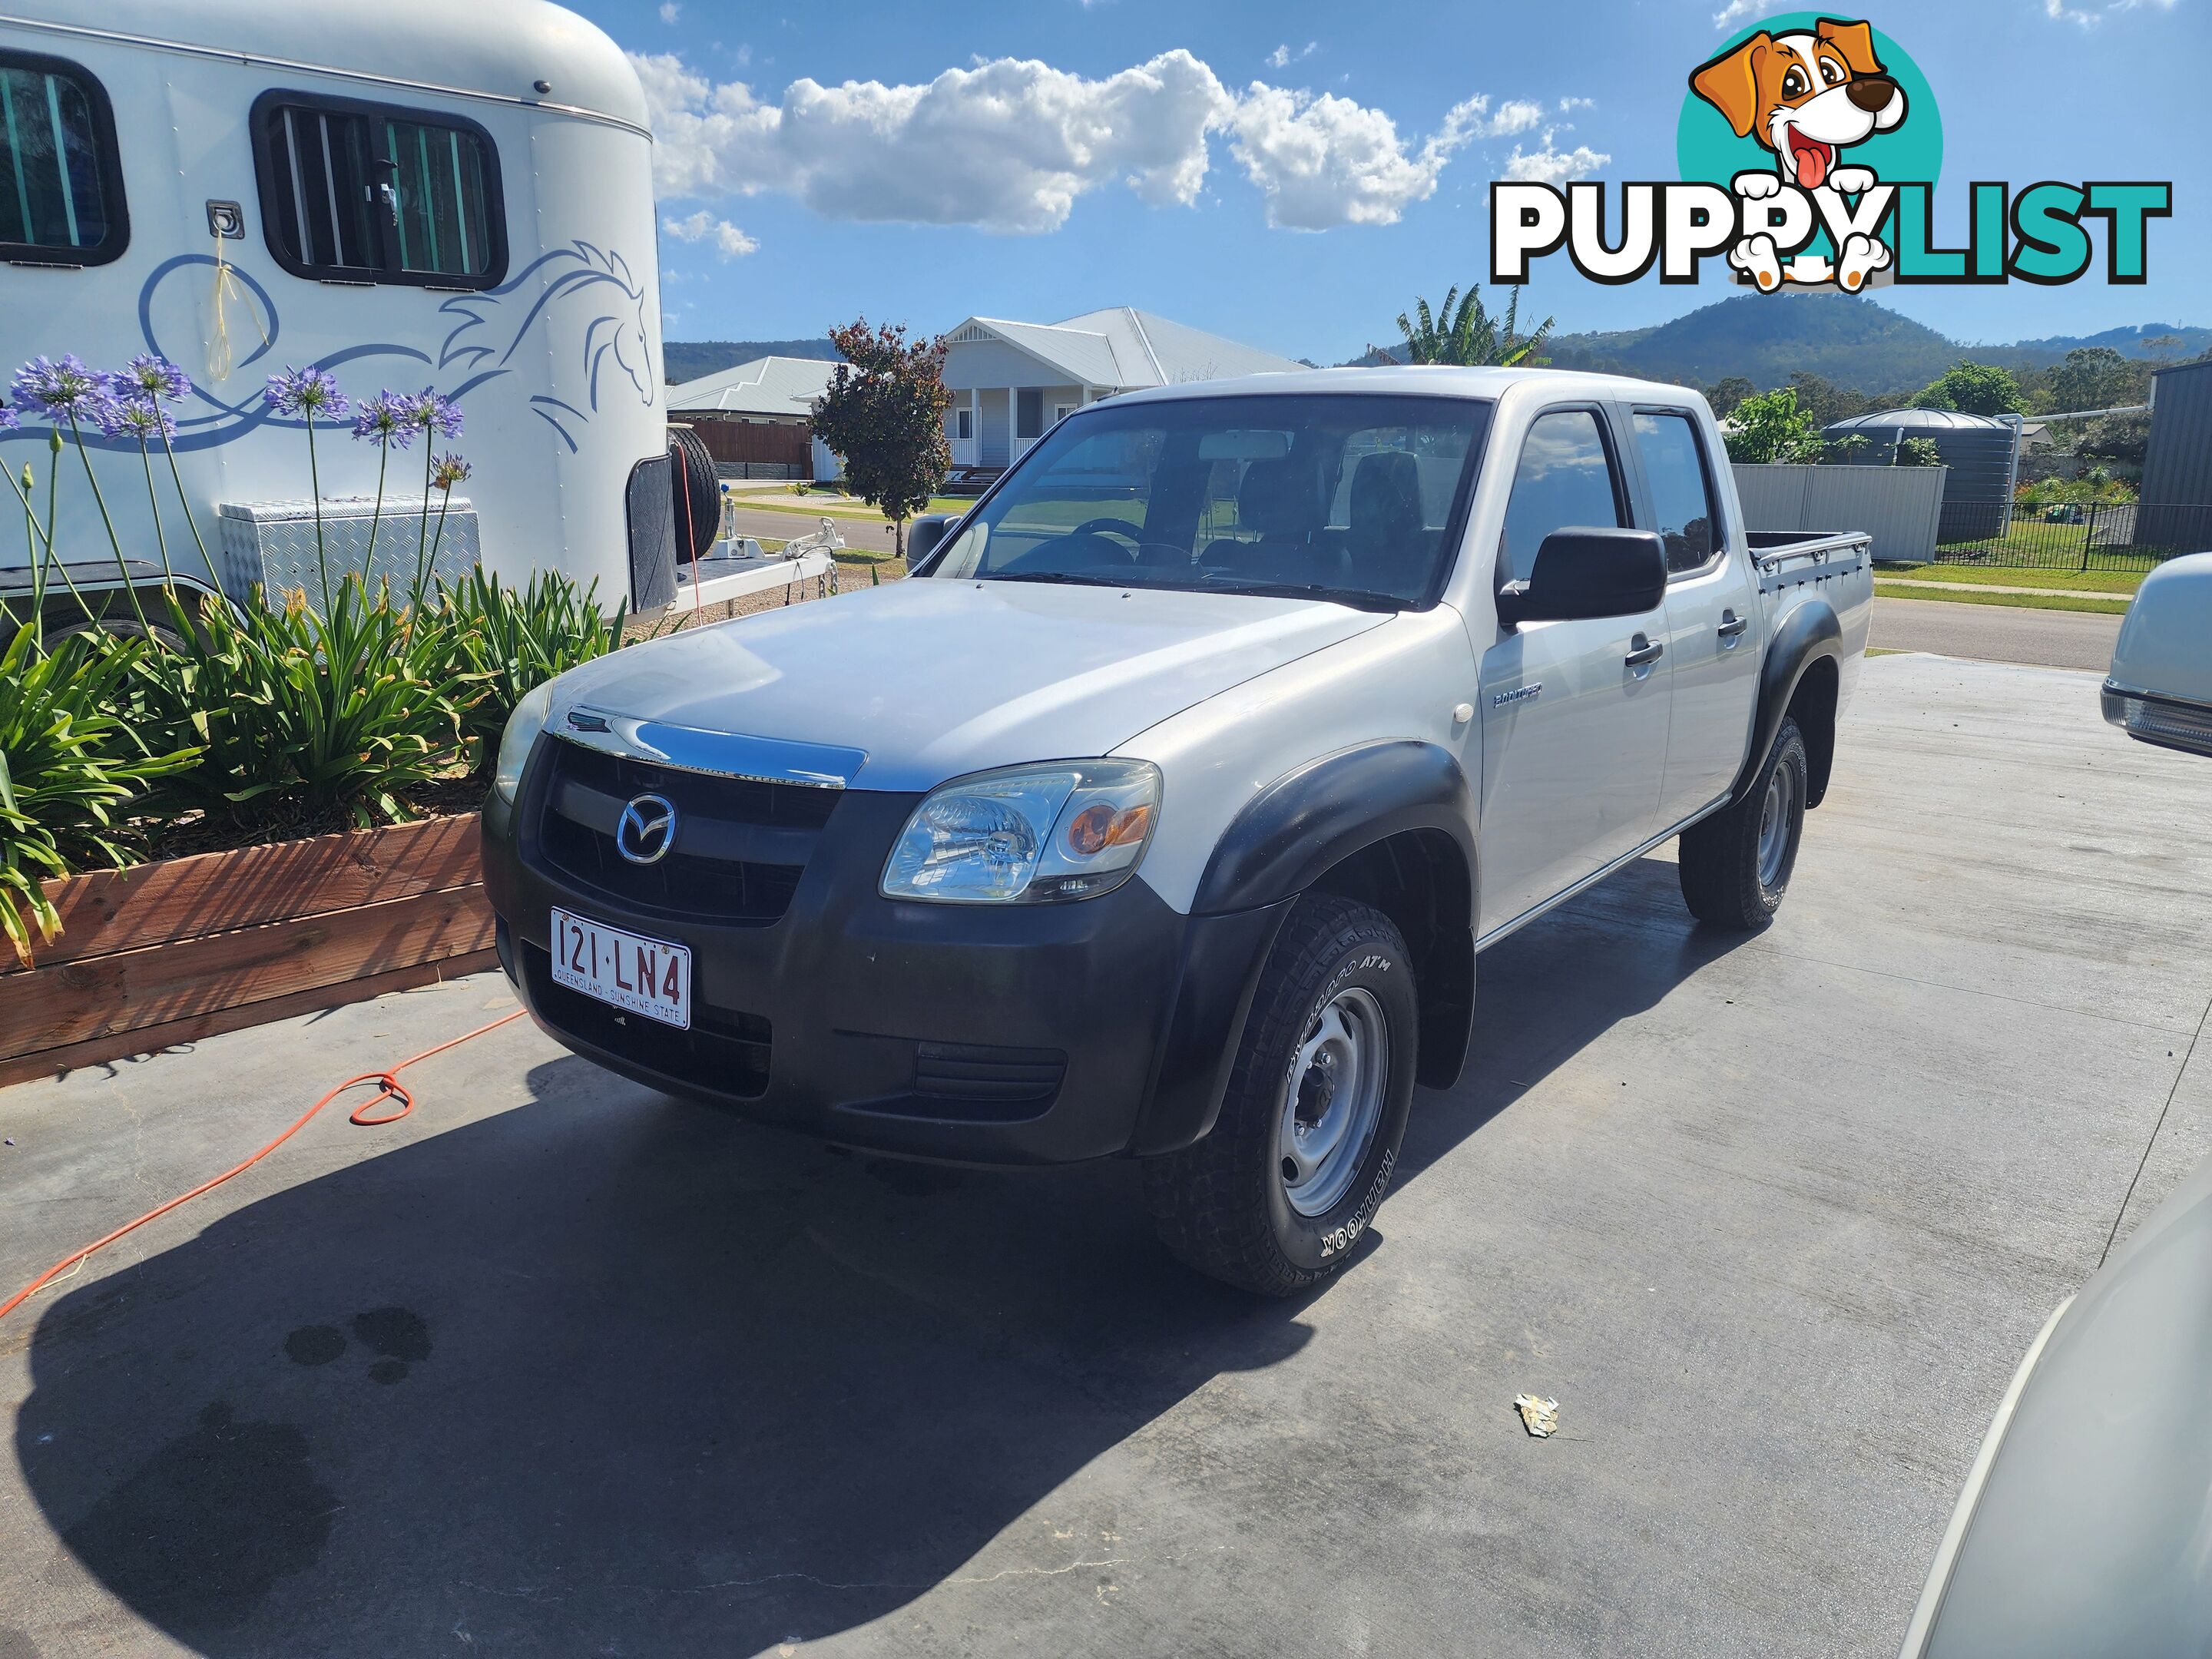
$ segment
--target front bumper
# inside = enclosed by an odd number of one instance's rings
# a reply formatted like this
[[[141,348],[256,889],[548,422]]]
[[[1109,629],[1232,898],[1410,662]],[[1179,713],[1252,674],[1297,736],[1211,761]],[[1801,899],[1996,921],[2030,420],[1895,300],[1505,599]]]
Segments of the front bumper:
[[[1286,906],[1201,918],[1178,915],[1139,878],[1097,898],[1062,904],[1000,907],[889,901],[877,891],[884,858],[921,796],[850,790],[837,802],[781,918],[768,925],[726,925],[626,906],[568,877],[538,854],[532,828],[539,805],[527,774],[515,809],[490,800],[483,816],[483,866],[505,964],[536,1020],[565,1046],[626,1077],[845,1145],[905,1156],[981,1164],[1035,1164],[1173,1149],[1211,1129],[1259,969]],[[555,906],[688,946],[693,955],[694,1031],[685,1034],[620,1014],[550,982],[550,912]]]
[[[2105,720],[2141,741],[2193,754],[2212,756],[2212,706],[2146,691],[2107,678],[2100,689],[2100,705]]]

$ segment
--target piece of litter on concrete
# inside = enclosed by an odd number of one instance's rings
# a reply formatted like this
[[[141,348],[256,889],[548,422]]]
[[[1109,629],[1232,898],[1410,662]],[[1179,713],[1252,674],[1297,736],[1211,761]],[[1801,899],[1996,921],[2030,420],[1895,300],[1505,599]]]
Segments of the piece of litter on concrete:
[[[1529,1435],[1534,1437],[1548,1437],[1556,1431],[1558,1425],[1558,1403],[1556,1400],[1541,1398],[1524,1394],[1516,1396],[1514,1404]]]

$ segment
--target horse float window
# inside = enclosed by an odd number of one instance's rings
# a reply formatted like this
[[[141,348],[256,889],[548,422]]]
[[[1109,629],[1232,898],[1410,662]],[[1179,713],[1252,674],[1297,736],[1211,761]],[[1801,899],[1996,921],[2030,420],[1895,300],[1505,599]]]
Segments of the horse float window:
[[[507,253],[497,152],[488,131],[453,115],[276,90],[256,100],[252,120],[266,240],[277,264],[295,275],[319,280],[472,289],[495,287],[505,276]]]
[[[106,263],[120,256],[127,241],[128,229],[112,110],[103,88],[85,69],[66,60],[13,52],[0,52],[0,258],[21,264],[88,265]]]

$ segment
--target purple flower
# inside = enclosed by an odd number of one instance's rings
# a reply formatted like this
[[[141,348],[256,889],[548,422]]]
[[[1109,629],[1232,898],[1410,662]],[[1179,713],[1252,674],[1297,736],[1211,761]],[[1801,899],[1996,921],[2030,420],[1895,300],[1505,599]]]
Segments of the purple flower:
[[[110,398],[94,409],[94,415],[104,435],[112,440],[134,439],[143,444],[151,439],[173,439],[176,428],[173,418],[150,397],[127,396]]]
[[[20,425],[18,418],[13,410],[3,404],[0,404],[0,431],[15,430]]]
[[[422,392],[408,400],[413,422],[420,428],[434,435],[450,439],[461,436],[463,426],[461,411],[457,404],[426,387]]]
[[[181,402],[191,393],[191,381],[178,366],[156,354],[143,354],[130,360],[124,371],[109,376],[111,387],[118,397],[137,396],[145,399]]]
[[[75,354],[65,354],[58,362],[42,356],[23,365],[14,376],[13,389],[19,406],[42,410],[64,420],[91,415],[106,398],[104,377],[88,369]]]
[[[472,477],[472,468],[470,463],[459,453],[450,452],[437,458],[433,466],[430,482],[434,488],[449,494],[455,486]]]
[[[407,448],[410,444],[417,425],[415,417],[415,398],[384,389],[362,403],[355,419],[351,434],[357,440],[375,442],[381,447]]]
[[[263,397],[270,408],[283,415],[302,415],[311,420],[317,416],[333,421],[344,419],[350,413],[350,404],[339,390],[334,377],[313,366],[302,370],[288,369],[282,374],[270,376]]]

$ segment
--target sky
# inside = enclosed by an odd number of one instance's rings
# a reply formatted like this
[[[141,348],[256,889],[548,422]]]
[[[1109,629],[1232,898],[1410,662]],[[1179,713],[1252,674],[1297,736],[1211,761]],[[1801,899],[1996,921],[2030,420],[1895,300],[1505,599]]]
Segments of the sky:
[[[769,5],[721,0],[568,0],[632,53],[654,112],[666,338],[811,337],[858,314],[934,333],[972,314],[1048,323],[1110,304],[1133,306],[1288,356],[1331,363],[1393,337],[1398,313],[1487,272],[1487,188],[1493,179],[1675,179],[1674,135],[1689,71],[1769,9],[1741,0],[1572,0],[1420,7],[1170,0],[1024,0],[1024,3]],[[1937,94],[1945,145],[1936,230],[1963,241],[1968,180],[2172,180],[2173,217],[2151,225],[2148,283],[2109,287],[2100,265],[2073,285],[1887,289],[1881,302],[1968,343],[2079,333],[2140,323],[2212,325],[2212,0],[1923,0],[1858,13],[1910,52]],[[1653,325],[1735,292],[1717,259],[1699,288],[1595,284],[1555,256],[1537,264],[1522,306],[1567,331]]]

